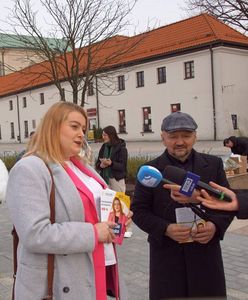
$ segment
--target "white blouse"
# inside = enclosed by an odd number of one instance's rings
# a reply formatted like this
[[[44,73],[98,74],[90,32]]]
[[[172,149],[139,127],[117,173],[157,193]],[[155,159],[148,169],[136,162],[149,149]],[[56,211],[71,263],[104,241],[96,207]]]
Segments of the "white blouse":
[[[65,161],[68,166],[78,177],[87,187],[91,192],[94,198],[95,203],[98,217],[99,221],[100,219],[100,205],[101,197],[103,189],[100,183],[99,183],[93,178],[89,176],[84,173],[76,166],[70,161]],[[116,259],[112,243],[108,243],[108,244],[104,243],[105,263],[106,266],[116,264]]]

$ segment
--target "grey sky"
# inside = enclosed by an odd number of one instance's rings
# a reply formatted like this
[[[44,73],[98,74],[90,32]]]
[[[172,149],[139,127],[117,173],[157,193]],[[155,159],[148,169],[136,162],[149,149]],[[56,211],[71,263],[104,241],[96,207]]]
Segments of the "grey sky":
[[[138,2],[130,15],[130,21],[134,26],[130,27],[128,33],[132,34],[135,28],[136,34],[146,30],[148,26],[151,28],[166,25],[180,20],[187,17],[187,13],[180,9],[184,4],[186,0],[138,0]],[[9,26],[6,21],[9,11],[7,9],[13,7],[13,0],[0,0],[1,4],[0,15],[0,28],[3,30],[11,30]]]

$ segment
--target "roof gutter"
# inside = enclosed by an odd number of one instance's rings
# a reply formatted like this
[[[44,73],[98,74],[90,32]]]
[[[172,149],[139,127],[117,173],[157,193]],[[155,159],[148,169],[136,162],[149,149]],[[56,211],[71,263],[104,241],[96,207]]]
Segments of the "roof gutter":
[[[212,45],[211,44],[209,49],[210,49],[211,67],[211,76],[212,94],[212,98],[213,116],[213,121],[214,133],[213,138],[215,142],[216,140],[216,133],[217,129],[216,118],[216,109],[215,92],[214,75],[214,63],[213,52]]]

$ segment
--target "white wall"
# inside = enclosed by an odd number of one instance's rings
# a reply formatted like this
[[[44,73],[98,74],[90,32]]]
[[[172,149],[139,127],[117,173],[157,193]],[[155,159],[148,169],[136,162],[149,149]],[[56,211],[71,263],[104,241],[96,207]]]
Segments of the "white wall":
[[[248,87],[247,83],[248,73],[248,51],[236,49],[229,49],[221,47],[214,52],[215,74],[216,107],[217,127],[217,138],[222,139],[231,135],[244,135],[248,136],[248,110],[247,106],[248,98]],[[231,114],[237,114],[238,118],[239,131],[234,131],[233,128],[231,118]]]
[[[197,52],[137,65],[111,74],[115,81],[108,82],[111,88],[103,87],[99,81],[103,95],[99,93],[99,120],[102,128],[108,125],[114,125],[118,130],[118,110],[125,109],[127,134],[120,134],[125,140],[160,140],[160,126],[163,118],[170,113],[170,104],[181,103],[181,110],[191,114],[198,124],[198,140],[212,140],[214,136],[211,72],[211,62],[210,49]],[[222,139],[232,134],[238,134],[232,130],[231,114],[237,114],[241,134],[247,135],[248,130],[247,103],[248,88],[247,84],[248,72],[248,51],[221,47],[214,50],[214,69],[215,91],[216,111],[217,139]],[[45,87],[18,94],[20,115],[21,137],[24,142],[24,119],[29,121],[29,132],[36,129],[32,127],[32,120],[36,120],[36,126],[44,114],[51,105],[60,99],[59,94],[54,85]],[[10,137],[10,121],[15,123],[15,136],[18,136],[17,95],[0,98],[0,121],[2,138],[1,142],[17,142],[16,138],[12,141]],[[142,126],[143,122],[142,107],[151,106],[152,124],[152,133],[142,133]],[[184,62],[194,60],[195,78],[184,80]],[[167,83],[157,84],[157,68],[166,66]],[[117,86],[117,75],[125,75],[126,80],[125,85],[126,89],[122,92],[112,92]],[[136,75],[137,71],[144,71],[144,77],[145,87],[136,88]],[[96,108],[96,94],[86,99],[85,109]],[[63,83],[66,91],[66,99],[72,101],[69,83]],[[45,104],[40,106],[40,92],[45,94]],[[27,98],[27,107],[23,109],[22,100],[23,96]],[[13,111],[9,111],[9,100],[13,100]]]

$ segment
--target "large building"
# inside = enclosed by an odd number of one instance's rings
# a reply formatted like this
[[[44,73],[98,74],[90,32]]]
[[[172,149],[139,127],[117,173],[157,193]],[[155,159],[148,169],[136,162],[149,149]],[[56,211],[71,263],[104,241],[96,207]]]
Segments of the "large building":
[[[22,69],[31,65],[42,61],[43,59],[41,54],[37,47],[35,46],[36,42],[32,37],[22,35],[18,35],[6,34],[0,33],[0,76],[4,76],[11,73]],[[65,45],[65,41],[61,39],[45,38],[45,40],[51,48],[57,51]]]
[[[139,40],[136,47],[130,52],[125,53],[117,60],[113,61],[95,77],[92,90],[89,90],[85,106],[90,119],[90,126],[95,125],[101,127],[109,125],[114,125],[122,137],[127,140],[159,140],[161,120],[170,112],[180,110],[191,114],[199,125],[198,132],[198,139],[205,140],[221,139],[233,134],[248,135],[248,111],[247,107],[248,87],[247,83],[248,73],[248,37],[231,28],[207,14],[197,16],[168,25],[134,37],[128,37],[118,36],[110,39],[108,47],[98,55],[104,60],[109,51],[116,51],[118,44],[124,41],[127,45],[135,40]],[[42,67],[42,63],[32,66],[25,74],[16,72],[0,78],[0,142],[11,142],[24,141],[28,138],[29,132],[35,130],[42,116],[51,105],[60,99],[58,91],[54,85],[44,76],[34,77],[34,73]],[[67,101],[72,101],[72,95],[69,84],[61,78]],[[104,78],[105,84],[101,84]]]

